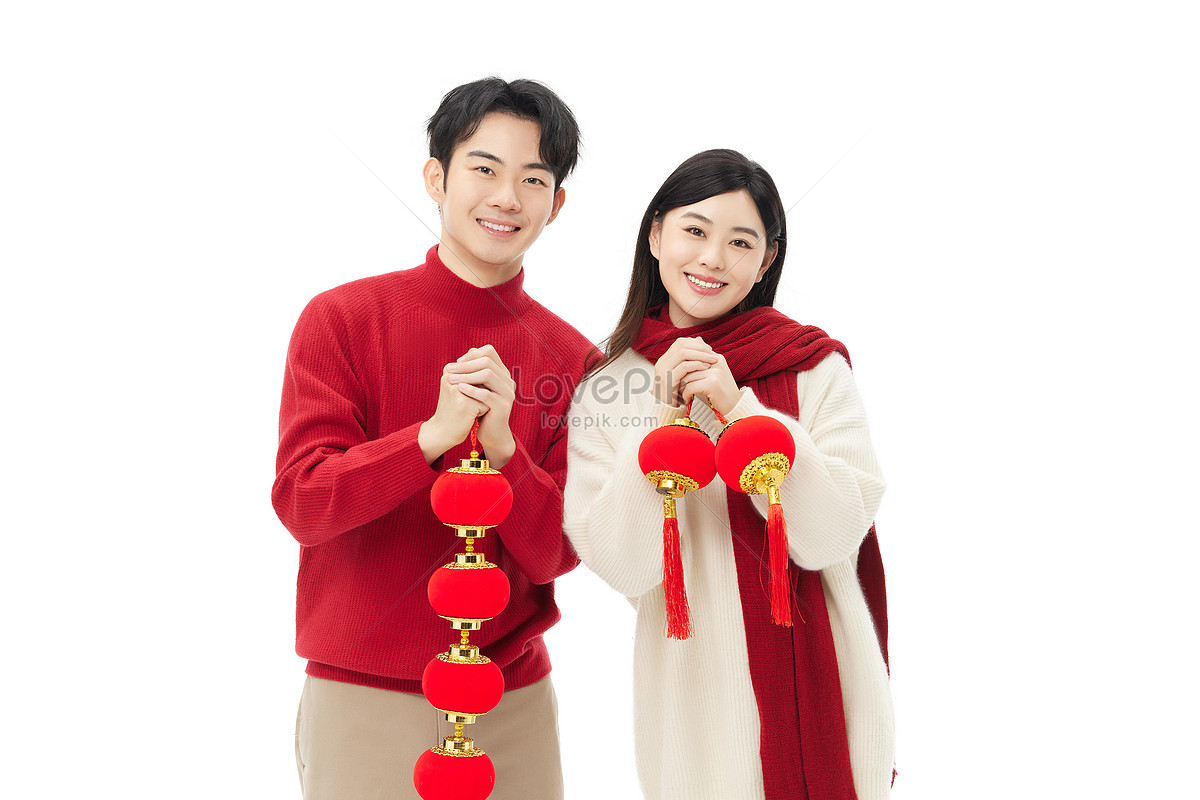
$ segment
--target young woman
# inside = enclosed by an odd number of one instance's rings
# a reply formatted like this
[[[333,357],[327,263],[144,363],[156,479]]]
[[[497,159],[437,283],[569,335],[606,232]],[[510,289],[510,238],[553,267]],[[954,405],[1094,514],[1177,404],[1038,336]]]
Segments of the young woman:
[[[648,798],[811,798],[815,800],[874,800],[888,795],[893,774],[893,719],[886,667],[882,575],[871,524],[884,489],[844,346],[816,328],[800,325],[772,308],[787,248],[784,210],[775,185],[764,169],[732,150],[711,150],[689,158],[669,177],[649,204],[640,228],[627,302],[604,359],[589,373],[572,408],[564,523],[582,561],[636,605],[635,716],[639,778]],[[787,526],[792,607],[791,626],[773,623],[767,588],[766,499],[729,490],[720,478],[677,501],[682,558],[692,633],[686,640],[667,638],[663,578],[663,499],[638,468],[638,449],[648,431],[683,415],[691,402],[690,418],[716,441],[725,420],[766,414],[786,423],[797,451],[780,493]]]

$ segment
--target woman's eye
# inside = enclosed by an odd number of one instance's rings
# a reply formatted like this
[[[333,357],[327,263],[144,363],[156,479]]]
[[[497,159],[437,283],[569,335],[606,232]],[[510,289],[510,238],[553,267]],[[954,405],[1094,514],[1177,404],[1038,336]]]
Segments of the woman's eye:
[[[704,234],[703,230],[702,230],[697,227],[694,226],[684,229],[689,233],[696,236],[703,236]]]
[[[738,239],[731,242],[733,246],[741,248],[751,249],[752,245],[744,240]]]

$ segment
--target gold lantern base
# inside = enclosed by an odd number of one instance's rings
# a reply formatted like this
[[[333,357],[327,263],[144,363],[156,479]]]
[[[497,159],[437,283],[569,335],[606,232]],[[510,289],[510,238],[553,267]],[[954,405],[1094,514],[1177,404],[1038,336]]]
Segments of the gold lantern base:
[[[445,721],[458,725],[471,724],[475,723],[478,717],[488,713],[484,712],[477,714],[467,714],[467,713],[437,709],[442,714]]]
[[[778,487],[790,469],[790,462],[784,454],[777,452],[770,452],[757,457],[746,466],[740,477],[739,483],[741,491],[748,494],[755,494],[768,493],[770,502],[775,505],[779,502]],[[770,497],[773,488],[775,497]]]
[[[462,631],[474,631],[480,629],[485,619],[479,619],[457,618],[439,615],[440,617],[449,621],[452,629]]]
[[[688,492],[695,491],[700,488],[697,482],[678,473],[664,470],[654,470],[646,474],[647,479],[655,486],[655,491],[662,495],[673,498],[679,498]]]
[[[448,523],[442,523],[455,530],[455,535],[461,538],[466,538],[470,539],[479,538],[484,538],[488,529],[496,527],[495,525],[483,526],[465,526]]]

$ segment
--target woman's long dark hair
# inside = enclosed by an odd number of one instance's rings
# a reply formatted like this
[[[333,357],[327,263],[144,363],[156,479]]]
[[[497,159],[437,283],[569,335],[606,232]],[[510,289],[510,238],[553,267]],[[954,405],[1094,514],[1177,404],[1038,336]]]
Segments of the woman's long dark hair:
[[[745,189],[752,199],[766,228],[765,242],[778,248],[775,258],[763,277],[732,312],[738,313],[773,304],[781,274],[786,250],[786,221],[782,200],[770,175],[759,165],[736,151],[728,149],[713,149],[696,154],[685,161],[668,177],[648,205],[639,230],[626,304],[616,327],[608,339],[605,357],[587,370],[588,375],[602,369],[629,349],[639,331],[647,310],[668,301],[668,294],[660,278],[659,261],[650,253],[649,236],[653,224],[671,210],[696,203],[720,194]]]

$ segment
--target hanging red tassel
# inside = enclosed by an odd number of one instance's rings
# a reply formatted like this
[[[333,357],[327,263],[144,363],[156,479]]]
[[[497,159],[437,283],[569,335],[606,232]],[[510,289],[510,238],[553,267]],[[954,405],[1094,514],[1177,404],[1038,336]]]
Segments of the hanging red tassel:
[[[663,565],[662,580],[666,604],[667,638],[686,640],[693,634],[684,579],[681,549],[680,532],[673,498],[664,498],[663,552]]]
[[[780,503],[771,503],[768,508],[767,527],[769,552],[770,594],[772,618],[777,625],[792,626],[791,613],[790,582],[788,578],[788,569],[789,559],[786,521]]]

